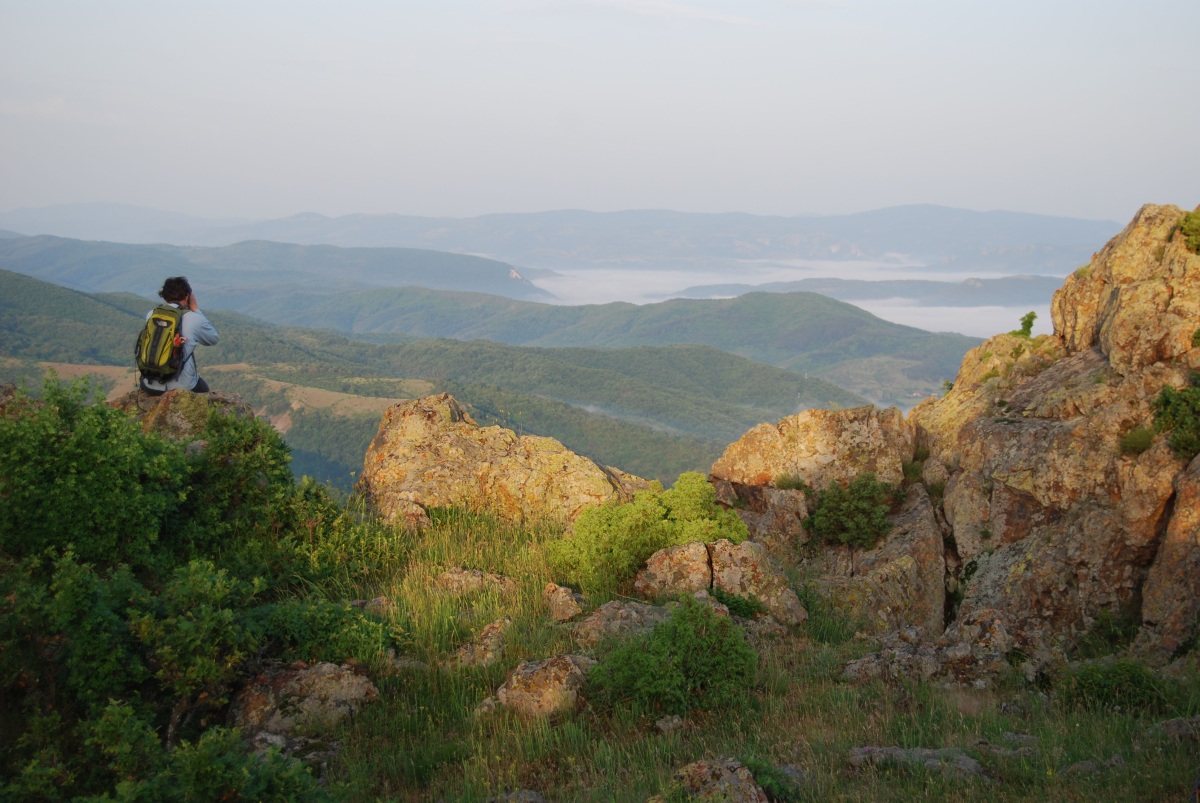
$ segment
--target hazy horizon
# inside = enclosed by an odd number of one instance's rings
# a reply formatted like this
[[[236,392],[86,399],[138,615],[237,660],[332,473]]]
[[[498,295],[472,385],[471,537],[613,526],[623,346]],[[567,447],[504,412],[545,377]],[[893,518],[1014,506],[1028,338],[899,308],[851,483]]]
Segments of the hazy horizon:
[[[247,4],[35,3],[0,1],[0,210],[110,201],[207,218],[271,219],[309,212],[335,217],[354,213],[462,217],[509,212],[656,209],[788,216],[844,214],[917,203],[1126,222],[1144,202],[1195,206],[1200,166],[1188,157],[1200,124],[1200,109],[1185,100],[1198,72],[1191,41],[1200,24],[1200,2],[1152,0],[1135,7],[1112,0],[967,4],[942,0],[897,4],[876,0],[471,0],[434,4],[351,0],[335,7],[266,1]]]

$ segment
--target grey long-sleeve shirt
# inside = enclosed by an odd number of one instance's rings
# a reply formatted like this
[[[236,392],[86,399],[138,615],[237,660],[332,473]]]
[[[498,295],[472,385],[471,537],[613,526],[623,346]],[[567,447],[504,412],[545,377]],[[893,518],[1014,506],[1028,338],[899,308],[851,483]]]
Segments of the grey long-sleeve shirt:
[[[179,373],[173,380],[163,383],[148,379],[143,379],[144,386],[152,390],[161,391],[180,389],[192,390],[200,379],[193,353],[197,345],[215,345],[218,341],[218,332],[201,311],[186,311],[181,320],[181,334],[185,339],[182,347],[183,363]],[[153,310],[146,314],[148,319]],[[178,303],[170,305],[179,308]]]

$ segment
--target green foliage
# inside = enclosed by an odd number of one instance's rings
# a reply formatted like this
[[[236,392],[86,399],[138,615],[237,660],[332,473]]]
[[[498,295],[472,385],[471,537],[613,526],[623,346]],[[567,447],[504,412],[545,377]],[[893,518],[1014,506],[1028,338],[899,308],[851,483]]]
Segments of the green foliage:
[[[1200,387],[1194,385],[1179,391],[1171,387],[1164,387],[1152,403],[1155,412],[1154,423],[1155,432],[1168,432],[1168,444],[1176,455],[1185,460],[1190,460],[1200,453]]]
[[[671,617],[648,634],[621,642],[590,671],[588,681],[600,703],[608,705],[627,704],[644,713],[663,712],[682,715],[694,710],[708,711],[733,707],[745,701],[755,679],[757,656],[731,618],[718,616],[708,607],[687,597]]]
[[[348,605],[300,600],[294,594],[351,590],[353,581],[379,576],[386,560],[395,565],[395,543],[339,507],[314,482],[292,483],[286,448],[266,423],[212,414],[194,450],[142,431],[123,412],[83,402],[87,388],[49,384],[41,401],[18,393],[0,420],[0,522],[0,799],[41,800],[115,794],[118,799],[205,800],[244,794],[254,799],[324,799],[304,769],[275,755],[263,761],[246,754],[236,733],[207,729],[219,718],[233,686],[262,651],[332,660],[379,658],[390,644],[390,632]],[[37,517],[53,521],[53,532]]]
[[[1021,328],[1014,330],[1009,334],[1028,339],[1031,337],[1034,322],[1038,316],[1035,311],[1031,311],[1020,318]]]
[[[1180,692],[1175,682],[1160,676],[1135,660],[1122,658],[1114,660],[1088,663],[1068,668],[1058,680],[1056,686],[1059,697],[1067,707],[1080,707],[1091,710],[1116,710],[1132,712],[1161,713],[1171,710],[1172,704]]]
[[[818,643],[828,645],[842,645],[852,640],[858,629],[858,623],[838,611],[828,600],[824,598],[811,586],[803,586],[797,590],[797,596],[809,615],[805,625],[805,631],[812,640]]]
[[[702,474],[692,472],[681,475],[669,491],[639,491],[630,503],[604,505],[585,510],[576,521],[571,535],[552,545],[551,556],[558,572],[569,582],[576,584],[590,594],[613,589],[632,578],[642,564],[655,552],[666,547],[695,542],[710,542],[725,538],[738,544],[748,537],[747,528],[735,512],[721,508],[717,503],[715,491]]]
[[[1123,649],[1133,642],[1139,628],[1139,622],[1130,612],[1115,612],[1109,609],[1101,609],[1089,630],[1075,643],[1072,655],[1079,659],[1090,659],[1112,654]]]
[[[877,480],[874,474],[868,472],[859,475],[847,486],[834,482],[816,496],[813,511],[804,524],[816,538],[827,543],[847,544],[856,548],[871,549],[892,527],[887,518],[897,491],[892,485]]]
[[[128,562],[139,564],[149,559],[162,529],[184,491],[182,450],[158,437],[142,433],[136,421],[121,411],[84,402],[90,387],[84,381],[70,386],[48,383],[41,401],[19,393],[9,405],[9,413],[0,418],[0,551],[17,559],[53,547],[71,546],[79,559],[89,562]]]
[[[803,788],[795,781],[771,763],[752,757],[747,757],[740,762],[749,770],[758,786],[766,793],[767,799],[773,803],[800,803],[808,798]]]
[[[302,600],[290,599],[263,609],[260,615],[267,629],[278,643],[278,654],[295,657],[307,661],[343,661],[351,658],[365,665],[383,654],[391,640],[383,624],[370,618],[348,604],[317,600]]]
[[[755,596],[746,597],[726,591],[715,586],[711,592],[712,596],[727,607],[732,615],[746,619],[755,618],[766,610],[765,605]]]
[[[779,489],[788,490],[802,490],[807,492],[811,492],[811,487],[807,484],[799,474],[786,473],[779,476],[775,479],[775,487]]]
[[[1120,448],[1123,455],[1138,455],[1148,450],[1152,445],[1154,434],[1154,429],[1146,427],[1138,427],[1125,434],[1120,438]]]
[[[1196,329],[1198,330],[1194,331],[1191,340],[1191,344],[1193,348],[1200,347],[1200,329]]]
[[[1187,213],[1179,223],[1179,229],[1186,238],[1188,248],[1194,253],[1200,254],[1200,210]]]

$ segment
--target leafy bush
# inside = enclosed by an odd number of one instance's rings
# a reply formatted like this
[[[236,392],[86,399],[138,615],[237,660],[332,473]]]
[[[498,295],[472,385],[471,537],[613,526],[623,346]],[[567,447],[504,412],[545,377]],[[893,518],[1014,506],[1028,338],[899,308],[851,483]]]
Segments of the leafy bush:
[[[1031,311],[1020,318],[1021,328],[1014,330],[1009,334],[1028,339],[1032,336],[1032,329],[1034,322],[1038,316],[1035,311]]]
[[[1200,254],[1200,209],[1189,213],[1180,221],[1179,228],[1186,238],[1188,248],[1194,253]]]
[[[725,591],[714,586],[711,593],[715,599],[726,606],[732,615],[746,619],[754,618],[766,610],[765,605],[754,596],[746,597]]]
[[[1193,386],[1182,390],[1177,390],[1171,387],[1164,387],[1152,404],[1155,411],[1154,426],[1155,431],[1168,433],[1168,444],[1176,455],[1185,460],[1190,460],[1200,453],[1200,387]]]
[[[16,559],[54,547],[71,546],[76,556],[84,562],[141,564],[149,559],[165,522],[171,517],[184,490],[182,449],[156,436],[144,434],[135,420],[122,412],[100,404],[85,404],[90,387],[82,381],[69,386],[49,383],[40,401],[19,392],[0,419],[0,551]]]
[[[1129,658],[1087,664],[1067,669],[1057,684],[1059,697],[1067,706],[1077,706],[1092,710],[1119,710],[1129,712],[1160,713],[1169,710],[1178,690],[1173,681],[1159,676],[1141,664]]]
[[[1145,427],[1138,427],[1123,435],[1120,440],[1120,448],[1123,455],[1138,455],[1148,450],[1152,445],[1154,433],[1153,429]]]
[[[573,533],[568,537],[551,545],[551,558],[556,570],[568,581],[591,593],[614,588],[633,577],[640,566],[657,551],[666,547],[695,542],[711,542],[724,538],[738,544],[748,537],[746,526],[734,512],[717,505],[715,491],[702,474],[690,472],[681,475],[672,489],[665,491],[645,491],[637,493],[631,503],[607,504],[584,511],[575,522]]]
[[[236,733],[212,729],[234,684],[263,651],[335,660],[367,660],[382,654],[390,637],[383,625],[344,605],[296,600],[297,589],[311,596],[351,589],[352,579],[371,578],[390,557],[393,539],[346,513],[313,483],[293,483],[285,445],[265,422],[212,415],[196,451],[146,432],[122,411],[85,403],[87,387],[49,384],[41,401],[19,393],[0,416],[0,722],[0,798],[30,801],[96,796],[106,799],[324,799],[306,770],[275,755],[263,760],[247,755]]]
[[[817,495],[812,514],[805,521],[805,525],[818,540],[830,543],[848,544],[858,548],[870,549],[892,529],[888,517],[895,494],[894,486],[877,480],[874,474],[868,472],[858,475],[847,487],[835,482]]]
[[[713,710],[735,706],[744,700],[755,679],[757,656],[731,619],[716,615],[711,608],[686,597],[682,605],[672,613],[671,618],[646,635],[621,642],[590,671],[588,681],[601,704],[628,704],[645,713],[662,712],[681,715],[693,710]]]
[[[785,473],[776,478],[775,483],[776,488],[786,490],[810,490],[810,486],[797,474]]]

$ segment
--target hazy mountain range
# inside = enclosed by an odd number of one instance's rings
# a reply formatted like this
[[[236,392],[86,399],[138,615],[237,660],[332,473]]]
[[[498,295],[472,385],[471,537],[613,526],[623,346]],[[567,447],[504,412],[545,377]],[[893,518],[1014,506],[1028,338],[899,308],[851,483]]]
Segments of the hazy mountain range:
[[[253,240],[360,247],[407,247],[483,255],[520,266],[549,268],[648,263],[690,266],[761,260],[892,260],[898,264],[917,262],[939,270],[1064,275],[1089,258],[1093,250],[1121,228],[1118,223],[999,211],[979,212],[928,205],[896,207],[848,215],[782,217],[741,214],[705,214],[652,210],[601,213],[573,210],[516,214],[497,214],[468,218],[435,218],[391,214],[330,217],[309,213],[265,221],[214,220],[113,204],[78,204],[0,213],[0,228],[31,235],[47,234],[80,239],[218,246]]]

